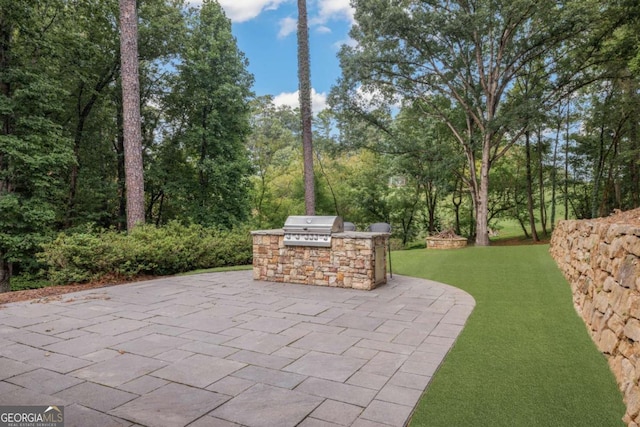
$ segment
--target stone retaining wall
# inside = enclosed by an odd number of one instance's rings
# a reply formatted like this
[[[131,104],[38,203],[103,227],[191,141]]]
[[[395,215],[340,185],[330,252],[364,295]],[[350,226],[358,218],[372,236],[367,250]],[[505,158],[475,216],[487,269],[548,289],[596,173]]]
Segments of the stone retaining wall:
[[[386,282],[386,251],[389,235],[385,233],[347,232],[332,235],[331,247],[284,246],[284,232],[278,228],[277,230],[252,231],[253,241],[253,277],[257,280],[261,280],[369,290]]]
[[[640,420],[640,226],[616,223],[606,219],[600,220],[561,221],[552,234],[550,252],[572,287],[575,308],[586,324],[596,345],[606,356],[624,397],[627,410],[623,420],[630,426],[639,426]]]
[[[466,238],[448,238],[426,237],[426,247],[429,249],[457,249],[466,247],[468,242]]]

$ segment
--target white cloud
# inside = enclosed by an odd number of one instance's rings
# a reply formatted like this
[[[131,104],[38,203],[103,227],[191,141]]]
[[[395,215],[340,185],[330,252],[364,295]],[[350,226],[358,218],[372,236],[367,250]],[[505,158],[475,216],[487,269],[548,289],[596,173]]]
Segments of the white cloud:
[[[297,20],[293,18],[289,17],[285,17],[279,21],[280,29],[278,33],[278,38],[282,39],[288,36],[288,35],[297,31]]]
[[[256,17],[264,10],[275,10],[283,3],[290,1],[288,0],[218,0],[220,4],[225,11],[226,15],[234,22],[242,22],[250,20]],[[195,1],[191,3],[201,3],[201,1]]]
[[[345,19],[352,24],[354,23],[354,15],[355,9],[351,7],[350,0],[319,0],[318,5],[318,16],[311,21],[316,24],[323,24],[331,20]]]
[[[351,7],[350,0],[317,0],[315,11],[309,20],[309,26],[315,28],[318,33],[322,34],[331,33],[332,31],[326,23],[337,20],[347,20],[351,26],[354,22],[354,15],[355,9]],[[251,15],[250,19],[258,15],[261,11],[258,4],[266,4],[271,6],[264,7],[265,10],[276,9],[280,4],[291,0],[242,0],[243,7],[236,4],[239,0],[219,0],[229,16],[234,20],[231,14],[233,10],[243,8],[246,15]],[[284,38],[297,31],[297,16],[294,18],[288,17],[283,19],[279,22],[280,28],[278,35],[279,38]],[[250,8],[243,4],[245,1],[254,5]]]
[[[276,105],[283,105],[295,108],[299,108],[299,90],[294,92],[286,93],[282,93],[274,97],[273,103]],[[314,114],[317,114],[328,107],[327,102],[327,97],[326,93],[318,93],[312,88],[312,109]]]
[[[329,27],[322,25],[321,25],[316,28],[316,32],[320,34],[327,34],[332,32],[332,31]]]

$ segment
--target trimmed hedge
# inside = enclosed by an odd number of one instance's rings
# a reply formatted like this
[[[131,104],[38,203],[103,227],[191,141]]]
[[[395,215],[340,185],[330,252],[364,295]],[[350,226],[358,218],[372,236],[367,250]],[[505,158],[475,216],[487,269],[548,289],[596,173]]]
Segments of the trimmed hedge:
[[[54,241],[43,246],[43,252],[39,254],[39,260],[47,265],[46,273],[50,281],[56,284],[77,283],[99,280],[105,277],[114,276],[129,278],[139,275],[169,275],[199,269],[250,264],[252,260],[252,240],[248,230],[221,231],[196,225],[182,225],[176,221],[161,227],[149,225],[138,226],[130,233],[90,228],[84,231],[68,234],[60,233]]]

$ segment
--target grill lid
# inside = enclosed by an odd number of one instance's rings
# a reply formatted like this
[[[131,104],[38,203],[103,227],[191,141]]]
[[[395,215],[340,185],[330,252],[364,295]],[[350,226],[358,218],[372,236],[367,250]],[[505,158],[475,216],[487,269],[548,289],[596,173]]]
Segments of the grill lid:
[[[284,244],[287,246],[304,246],[327,247],[331,247],[331,234],[344,231],[343,221],[341,217],[337,216],[289,216],[287,219],[283,228],[284,232]]]
[[[338,216],[289,216],[286,221],[283,228],[286,233],[310,234],[315,233],[330,234],[344,231],[344,227],[342,218]]]

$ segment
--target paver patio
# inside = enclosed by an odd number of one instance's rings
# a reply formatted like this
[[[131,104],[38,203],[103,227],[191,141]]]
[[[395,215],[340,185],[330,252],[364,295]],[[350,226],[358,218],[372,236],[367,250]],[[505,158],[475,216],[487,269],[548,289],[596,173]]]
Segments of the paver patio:
[[[385,286],[367,291],[254,281],[250,270],[165,278],[68,294],[52,300],[8,304],[0,308],[0,405],[65,405],[65,427],[136,426],[198,427],[213,426],[405,426],[422,392],[458,336],[475,304],[473,298],[459,289],[435,282],[395,275]]]

